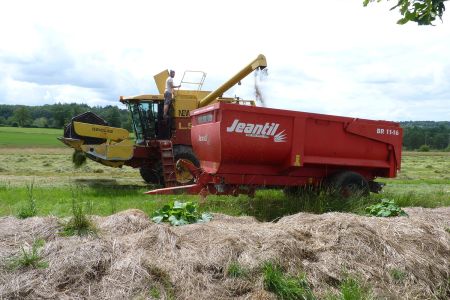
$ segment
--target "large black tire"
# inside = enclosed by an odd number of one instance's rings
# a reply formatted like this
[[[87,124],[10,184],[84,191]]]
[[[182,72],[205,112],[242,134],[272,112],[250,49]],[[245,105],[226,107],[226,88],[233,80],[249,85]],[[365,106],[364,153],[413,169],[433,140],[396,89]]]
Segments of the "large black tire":
[[[192,147],[184,145],[176,145],[173,147],[174,159],[175,164],[179,159],[183,159],[187,160],[191,162],[196,166],[199,168],[200,164],[192,149]],[[186,185],[191,184],[195,181],[193,177],[188,170],[177,170],[176,173],[177,182],[182,185]]]
[[[316,186],[310,185],[302,185],[298,186],[285,186],[283,190],[284,195],[290,197],[301,197],[305,195],[309,195],[316,194],[319,190],[320,189]]]
[[[140,174],[144,181],[149,184],[153,184],[164,185],[164,180],[163,175],[161,169],[160,163],[157,163],[153,168],[149,167],[141,167],[140,170]]]
[[[301,191],[301,187],[297,186],[286,186],[283,188],[283,192],[285,196],[291,197],[295,197],[299,195],[300,195]]]
[[[365,196],[369,195],[370,191],[368,183],[366,179],[358,173],[350,171],[342,171],[331,176],[328,181],[329,188],[331,192],[341,196],[344,198],[356,197],[361,196]]]

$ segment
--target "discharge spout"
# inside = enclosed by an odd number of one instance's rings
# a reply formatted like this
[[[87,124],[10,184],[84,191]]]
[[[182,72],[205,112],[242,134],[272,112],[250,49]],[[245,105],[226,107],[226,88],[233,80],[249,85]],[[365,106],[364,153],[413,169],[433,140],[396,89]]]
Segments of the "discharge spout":
[[[264,55],[260,54],[257,58],[250,63],[245,67],[226,82],[220,86],[220,87],[213,91],[201,100],[199,102],[199,107],[205,106],[209,104],[244,78],[256,69],[264,69],[267,65],[266,59]]]

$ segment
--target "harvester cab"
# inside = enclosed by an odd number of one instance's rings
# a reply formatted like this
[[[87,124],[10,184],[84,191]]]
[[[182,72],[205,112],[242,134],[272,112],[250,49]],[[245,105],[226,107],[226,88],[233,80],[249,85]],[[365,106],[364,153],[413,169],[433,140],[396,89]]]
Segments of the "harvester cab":
[[[199,163],[192,149],[190,112],[213,103],[222,102],[249,105],[255,105],[255,101],[238,99],[231,97],[223,97],[224,93],[256,69],[264,69],[267,65],[264,55],[259,55],[258,57],[214,91],[203,91],[202,87],[207,73],[199,71],[186,71],[181,81],[181,88],[175,90],[172,106],[169,111],[170,119],[164,119],[163,115],[165,83],[170,71],[165,70],[153,76],[159,93],[134,96],[120,96],[120,102],[128,107],[131,116],[136,143],[132,143],[125,129],[111,127],[100,117],[90,112],[74,117],[70,123],[65,127],[64,136],[60,140],[70,147],[85,153],[87,157],[105,165],[113,167],[120,167],[125,165],[140,169],[141,176],[148,183],[155,183],[170,186],[192,183],[193,177],[189,171],[175,168],[176,161],[180,159],[188,160],[198,167]]]
[[[141,145],[150,140],[168,140],[176,137],[177,130],[178,132],[178,139],[181,139],[180,143],[189,143],[186,139],[184,131],[190,129],[189,116],[189,111],[198,108],[198,100],[206,96],[210,92],[200,91],[207,73],[199,71],[185,71],[182,79],[180,83],[183,86],[189,86],[193,89],[176,89],[174,93],[173,105],[170,108],[169,114],[171,118],[167,119],[163,118],[164,97],[165,83],[170,71],[166,70],[155,75],[154,78],[159,94],[157,95],[142,95],[127,97],[121,96],[119,101],[127,106],[131,114],[132,122],[137,144]],[[191,74],[197,75],[198,81]]]

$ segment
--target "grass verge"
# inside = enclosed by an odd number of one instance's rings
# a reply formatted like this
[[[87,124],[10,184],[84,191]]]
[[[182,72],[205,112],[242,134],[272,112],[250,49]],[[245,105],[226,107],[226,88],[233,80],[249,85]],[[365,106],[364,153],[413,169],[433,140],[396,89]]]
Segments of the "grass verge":
[[[270,221],[277,220],[282,217],[300,212],[321,213],[335,211],[365,214],[366,207],[378,203],[383,197],[394,201],[399,207],[418,206],[431,208],[442,206],[450,206],[450,194],[442,189],[426,189],[417,192],[393,191],[378,195],[372,194],[368,197],[351,198],[346,200],[333,197],[325,193],[313,194],[313,193],[294,196],[285,196],[282,190],[266,190],[258,190],[254,198],[241,195],[237,197],[227,196],[208,196],[206,204],[199,209],[200,212],[216,212],[236,216],[246,215],[255,217],[261,221]],[[76,189],[78,199],[89,199],[89,203],[92,203],[89,214],[104,216],[131,208],[139,209],[150,215],[156,210],[163,208],[166,204],[176,201],[198,203],[199,197],[194,195],[150,196],[143,193],[150,188],[139,186],[116,185],[108,186],[96,186],[58,187],[52,188],[33,185],[32,196],[34,203],[30,202],[30,193],[26,186],[18,187],[0,183],[0,215],[18,215],[24,205],[30,208],[34,207],[37,214],[43,216],[50,215],[65,217],[73,215],[72,190]]]

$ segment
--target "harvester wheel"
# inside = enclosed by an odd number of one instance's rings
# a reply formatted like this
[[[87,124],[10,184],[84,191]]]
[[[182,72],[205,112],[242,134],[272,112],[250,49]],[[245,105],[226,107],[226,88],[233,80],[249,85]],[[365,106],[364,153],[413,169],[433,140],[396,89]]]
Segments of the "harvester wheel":
[[[164,183],[163,175],[161,171],[161,168],[157,166],[153,168],[147,167],[141,167],[140,170],[140,174],[144,181],[149,184],[156,184],[163,185]]]
[[[193,151],[191,147],[183,145],[175,145],[173,148],[174,155],[174,159],[175,163],[180,159],[184,159],[189,161],[199,168],[200,164]],[[179,184],[184,185],[191,184],[195,181],[192,175],[187,169],[183,168],[180,170],[176,170],[176,179]]]
[[[348,171],[344,171],[333,175],[329,180],[329,186],[332,193],[336,193],[344,198],[348,198],[354,196],[368,196],[370,191],[368,183],[364,177],[359,174],[355,172]]]

